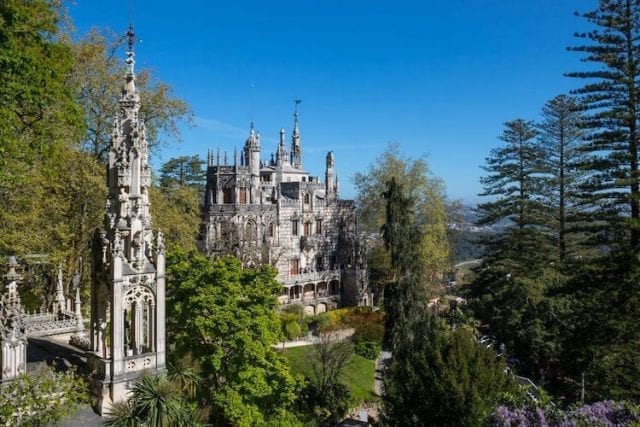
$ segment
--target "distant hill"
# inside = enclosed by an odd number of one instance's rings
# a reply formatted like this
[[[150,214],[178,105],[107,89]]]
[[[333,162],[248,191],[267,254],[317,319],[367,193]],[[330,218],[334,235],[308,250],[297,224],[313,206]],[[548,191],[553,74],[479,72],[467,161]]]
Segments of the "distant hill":
[[[484,248],[478,242],[483,235],[495,233],[501,226],[484,226],[478,227],[475,223],[478,217],[474,206],[470,205],[460,205],[455,215],[456,220],[448,224],[450,235],[450,241],[453,252],[454,262],[457,263],[482,258],[484,254]]]

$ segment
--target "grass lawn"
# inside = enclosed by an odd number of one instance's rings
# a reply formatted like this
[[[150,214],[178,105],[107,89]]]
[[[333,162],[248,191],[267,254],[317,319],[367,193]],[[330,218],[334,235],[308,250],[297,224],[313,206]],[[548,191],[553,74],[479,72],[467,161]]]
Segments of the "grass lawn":
[[[367,359],[354,353],[351,360],[342,377],[342,381],[349,387],[354,403],[377,399],[374,388],[375,361]],[[302,374],[307,376],[311,374],[311,362],[312,346],[303,346],[282,350],[281,352],[288,360],[293,372]]]

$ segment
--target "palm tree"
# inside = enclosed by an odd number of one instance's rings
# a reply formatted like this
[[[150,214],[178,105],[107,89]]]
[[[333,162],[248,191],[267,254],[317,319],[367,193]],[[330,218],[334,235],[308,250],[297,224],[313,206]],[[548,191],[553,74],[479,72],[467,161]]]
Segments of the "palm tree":
[[[190,399],[195,399],[204,382],[201,372],[199,361],[194,360],[190,354],[187,354],[186,356],[173,362],[168,364],[168,381],[173,384],[186,396]]]
[[[175,386],[163,376],[144,375],[133,383],[129,400],[124,402],[118,402],[113,405],[105,421],[108,426],[117,427],[141,427],[145,426],[154,427],[190,427],[200,425],[200,414],[196,405],[191,405],[181,397],[179,388]]]
[[[108,411],[107,416],[104,422],[106,426],[113,427],[137,427],[142,425],[142,421],[134,412],[130,401],[123,401],[119,402],[115,402]]]

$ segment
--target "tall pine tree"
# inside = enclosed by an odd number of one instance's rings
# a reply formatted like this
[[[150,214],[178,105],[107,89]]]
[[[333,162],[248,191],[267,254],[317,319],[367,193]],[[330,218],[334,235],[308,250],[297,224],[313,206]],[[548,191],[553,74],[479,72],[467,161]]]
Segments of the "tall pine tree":
[[[594,212],[593,221],[603,244],[612,249],[628,250],[635,255],[640,254],[640,184],[638,166],[638,146],[640,135],[638,119],[640,80],[640,0],[601,0],[596,10],[583,14],[584,18],[596,27],[593,31],[575,35],[587,41],[586,45],[570,48],[574,51],[584,53],[583,62],[594,63],[594,70],[570,73],[569,76],[588,80],[584,87],[576,91],[589,112],[586,124],[589,131],[586,136],[588,143],[584,149],[590,154],[583,167],[590,173],[583,189]]]
[[[403,186],[392,177],[386,184],[386,190],[383,194],[386,205],[386,221],[381,230],[386,249],[389,253],[393,270],[393,279],[386,289],[384,302],[386,314],[385,321],[385,345],[391,349],[395,348],[401,340],[401,335],[406,332],[409,324],[425,309],[426,299],[423,264],[420,259],[419,252],[421,237],[420,229],[416,227],[413,209],[414,201],[404,191]]]
[[[529,258],[523,267],[529,270],[532,261],[538,264],[547,259],[546,251],[540,250],[549,245],[548,237],[540,229],[545,223],[546,210],[541,196],[544,180],[542,176],[541,152],[535,141],[537,130],[532,122],[521,119],[505,122],[505,127],[500,137],[504,145],[491,151],[484,168],[489,174],[481,179],[484,189],[480,196],[491,197],[489,201],[478,205],[479,225],[504,225],[501,232],[485,240],[491,258],[503,260],[520,260],[524,254],[528,254]]]
[[[572,96],[560,95],[550,100],[543,106],[541,114],[542,119],[537,127],[539,134],[539,146],[542,151],[543,171],[547,178],[543,190],[544,202],[548,207],[548,227],[552,234],[553,242],[556,248],[557,259],[563,262],[568,258],[574,258],[584,254],[586,250],[584,243],[586,222],[585,213],[579,198],[581,179],[584,174],[579,166],[583,158],[582,150],[584,118],[579,103]]]

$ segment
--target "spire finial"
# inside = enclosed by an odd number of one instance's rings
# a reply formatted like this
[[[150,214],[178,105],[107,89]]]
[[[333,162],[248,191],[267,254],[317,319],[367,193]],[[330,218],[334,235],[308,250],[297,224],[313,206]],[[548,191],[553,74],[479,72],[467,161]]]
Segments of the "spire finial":
[[[133,53],[133,51],[135,40],[135,34],[133,30],[133,23],[131,22],[129,26],[129,28],[126,34],[128,41],[128,52]]]
[[[127,73],[126,78],[125,93],[134,94],[135,92],[135,83],[134,64],[135,64],[133,48],[135,40],[135,35],[133,31],[133,26],[131,23],[126,34],[128,41],[128,49],[126,62],[127,66]]]
[[[298,111],[298,105],[303,101],[300,99],[295,99],[294,102],[294,132],[293,130],[294,135],[295,135],[299,134],[298,117],[299,116]]]

